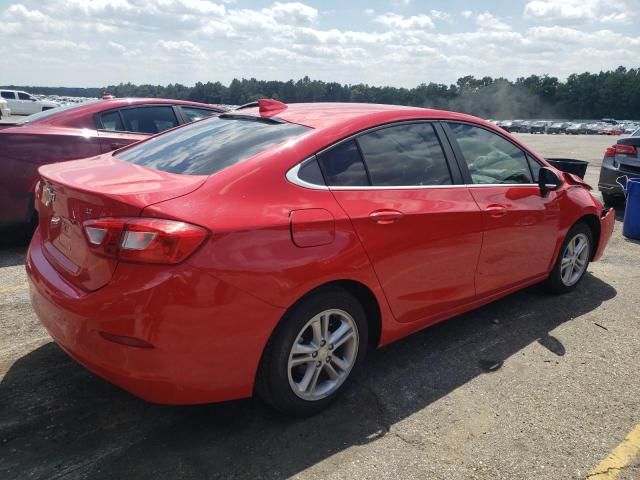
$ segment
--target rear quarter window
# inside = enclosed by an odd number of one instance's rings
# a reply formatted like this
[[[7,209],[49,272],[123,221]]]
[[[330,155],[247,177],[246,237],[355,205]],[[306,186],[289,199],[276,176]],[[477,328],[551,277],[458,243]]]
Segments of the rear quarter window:
[[[121,160],[172,173],[196,175],[210,175],[281,143],[294,138],[310,130],[309,127],[284,122],[282,123],[229,116],[222,116],[208,119],[173,130],[118,153],[115,157]]]

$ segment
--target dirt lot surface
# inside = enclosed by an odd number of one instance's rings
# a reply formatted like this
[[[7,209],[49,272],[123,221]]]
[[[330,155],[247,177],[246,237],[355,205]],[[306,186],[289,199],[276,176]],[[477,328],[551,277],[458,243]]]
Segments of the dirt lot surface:
[[[549,296],[534,287],[414,335],[370,356],[365,372],[351,391],[327,412],[306,420],[283,419],[255,399],[195,407],[169,407],[148,404],[96,377],[67,357],[48,337],[30,307],[23,262],[26,247],[6,241],[0,249],[0,479],[176,479],[254,479],[258,478],[341,479],[585,479],[640,422],[640,346],[639,337],[640,297],[640,244],[623,239],[619,221],[604,259],[590,266],[588,275],[576,291],[563,297]],[[611,137],[522,135],[541,154],[590,160],[588,179],[595,184],[603,149],[616,141]],[[619,479],[640,479],[640,458],[634,457],[622,469],[608,471]],[[497,364],[502,366],[491,373],[487,367]]]

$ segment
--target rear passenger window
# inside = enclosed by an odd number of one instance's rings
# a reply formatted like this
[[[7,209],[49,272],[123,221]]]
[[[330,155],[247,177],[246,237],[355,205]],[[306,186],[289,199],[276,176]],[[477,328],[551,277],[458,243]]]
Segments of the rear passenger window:
[[[398,125],[376,130],[358,137],[358,141],[368,169],[373,186],[407,186],[452,185],[452,180],[445,156],[432,124],[428,123]]]
[[[102,130],[113,131],[122,131],[124,130],[120,116],[118,110],[108,112],[104,113],[100,116],[100,120],[102,125]]]
[[[323,185],[325,184],[323,176],[318,164],[317,160],[315,157],[302,163],[298,172],[298,178],[301,180],[314,185]]]
[[[216,111],[207,109],[191,107],[181,106],[182,112],[187,122],[191,122],[199,120],[213,115],[219,113]]]
[[[3,90],[0,94],[3,98],[13,100],[15,100],[15,96],[14,92],[4,91]]]
[[[533,183],[531,172],[525,153],[513,144],[495,133],[482,128],[466,124],[454,123],[448,123],[455,135],[457,143],[464,157],[474,184],[529,184]]]
[[[317,155],[318,160],[329,186],[368,186],[369,182],[367,174],[357,145],[354,139],[340,144],[321,154]]]
[[[178,125],[178,122],[172,107],[170,106],[149,106],[151,107],[129,108],[121,110],[122,115],[124,122],[124,131],[151,134],[155,134]]]

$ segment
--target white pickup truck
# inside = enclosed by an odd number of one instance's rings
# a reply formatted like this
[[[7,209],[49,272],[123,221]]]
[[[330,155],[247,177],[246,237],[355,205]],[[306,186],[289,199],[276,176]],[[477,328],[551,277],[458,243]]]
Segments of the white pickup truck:
[[[8,107],[13,115],[29,115],[46,110],[60,106],[58,103],[45,100],[40,100],[37,98],[24,91],[8,90],[2,89],[0,92],[0,96],[7,101]]]

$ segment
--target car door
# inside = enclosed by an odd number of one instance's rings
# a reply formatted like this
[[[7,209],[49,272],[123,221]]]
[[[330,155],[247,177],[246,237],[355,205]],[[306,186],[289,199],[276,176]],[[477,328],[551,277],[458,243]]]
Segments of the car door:
[[[17,91],[17,102],[20,106],[20,110],[22,114],[29,115],[36,113],[41,111],[41,106],[37,99],[25,92]]]
[[[481,247],[481,213],[469,190],[461,182],[460,171],[449,163],[443,145],[438,134],[441,128],[427,121],[396,124],[375,129],[344,141],[317,156],[326,181],[338,202],[349,216],[378,277],[396,319],[401,322],[423,321],[438,316],[473,298],[475,294],[474,283],[475,270]]]
[[[16,93],[13,91],[0,91],[0,95],[6,100],[9,108],[14,115],[18,115],[22,114],[20,105],[16,98]]]
[[[549,192],[543,197],[537,183],[537,174],[541,166],[519,147],[504,137],[483,127],[466,123],[448,122],[444,127],[450,138],[473,197],[482,211],[483,227],[483,243],[476,276],[476,289],[479,296],[507,288],[545,274],[549,269],[557,242],[560,217],[560,206],[557,192]]]
[[[98,114],[95,118],[96,124],[100,138],[101,148],[104,153],[147,138],[179,124],[178,118],[172,105],[144,105],[110,110]]]

